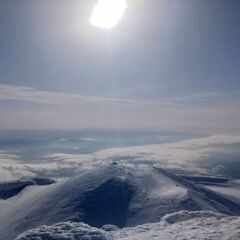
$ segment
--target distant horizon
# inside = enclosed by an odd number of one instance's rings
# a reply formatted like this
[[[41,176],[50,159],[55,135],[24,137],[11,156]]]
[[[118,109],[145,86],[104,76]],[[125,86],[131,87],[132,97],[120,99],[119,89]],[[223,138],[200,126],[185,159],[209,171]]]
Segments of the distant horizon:
[[[155,127],[149,128],[140,128],[142,127],[136,128],[121,128],[117,127],[117,128],[112,127],[106,128],[108,127],[85,127],[83,128],[67,128],[63,129],[59,128],[49,128],[35,129],[25,128],[27,129],[22,128],[16,129],[18,128],[0,128],[0,132],[53,132],[74,132],[91,130],[94,131],[112,131],[116,132],[118,131],[123,132],[121,131],[130,132],[142,132],[140,131],[147,132],[169,132],[192,133],[196,133],[210,135],[239,135],[240,133],[240,128],[234,129],[225,129],[217,128],[213,129],[203,128],[172,128],[153,128]]]

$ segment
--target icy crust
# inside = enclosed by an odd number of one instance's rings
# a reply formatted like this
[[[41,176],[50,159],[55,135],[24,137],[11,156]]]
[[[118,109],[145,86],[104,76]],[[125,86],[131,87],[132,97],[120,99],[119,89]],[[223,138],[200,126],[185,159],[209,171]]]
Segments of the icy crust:
[[[202,211],[191,212],[185,211],[181,211],[176,213],[165,215],[159,223],[146,224],[141,226],[137,226],[133,228],[126,228],[119,231],[115,234],[114,239],[123,240],[180,240],[240,240],[240,217],[230,217],[225,215],[217,214],[212,212]],[[171,223],[167,223],[170,221]]]
[[[170,214],[167,214],[161,218],[161,221],[164,221],[170,224],[173,224],[178,222],[185,221],[196,218],[206,218],[213,217],[217,219],[226,218],[226,215],[214,212],[208,211],[183,211],[185,210]]]
[[[108,240],[112,239],[111,235],[105,231],[97,228],[91,227],[88,225],[83,223],[63,222],[62,223],[58,223],[51,226],[48,226],[44,225],[38,228],[31,230],[27,231],[15,239],[17,240],[81,240]]]
[[[153,223],[141,225],[135,227],[111,230],[110,232],[104,231],[104,230],[92,227],[83,223],[78,223],[66,222],[55,224],[51,226],[44,226],[31,230],[27,231],[15,240],[81,240],[147,240],[151,239],[162,240],[207,240],[240,240],[240,217],[231,217],[221,214],[215,213],[208,211],[196,211],[192,212],[188,211],[180,211],[175,213],[165,215],[159,223]]]

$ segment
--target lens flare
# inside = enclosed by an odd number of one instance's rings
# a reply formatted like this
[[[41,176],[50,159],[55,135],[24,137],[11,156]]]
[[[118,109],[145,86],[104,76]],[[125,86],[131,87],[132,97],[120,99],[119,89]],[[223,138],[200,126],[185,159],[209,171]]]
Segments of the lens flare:
[[[123,15],[127,7],[127,1],[125,0],[99,0],[94,8],[91,16],[90,21],[92,25],[97,27],[109,29],[115,26],[119,22]]]

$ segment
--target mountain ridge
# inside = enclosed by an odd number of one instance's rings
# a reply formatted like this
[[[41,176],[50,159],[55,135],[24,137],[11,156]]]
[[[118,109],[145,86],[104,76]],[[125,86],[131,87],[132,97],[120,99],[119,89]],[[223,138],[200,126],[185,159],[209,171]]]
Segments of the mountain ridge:
[[[0,202],[0,234],[4,240],[12,240],[19,234],[29,229],[44,225],[50,225],[60,222],[68,221],[83,222],[95,227],[100,227],[106,224],[112,224],[121,228],[134,226],[148,223],[159,222],[162,216],[175,212],[183,210],[193,211],[200,210],[205,210],[232,215],[240,215],[240,204],[204,187],[190,182],[178,176],[172,174],[162,169],[154,167],[136,171],[136,169],[113,164],[96,168],[87,172],[60,182],[45,186],[36,186],[28,187],[19,194],[9,199]]]

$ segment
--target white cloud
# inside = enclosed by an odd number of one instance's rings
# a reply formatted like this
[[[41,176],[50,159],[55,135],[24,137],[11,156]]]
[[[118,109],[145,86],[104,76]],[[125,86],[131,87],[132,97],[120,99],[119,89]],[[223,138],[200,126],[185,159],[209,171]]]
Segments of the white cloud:
[[[4,84],[0,84],[0,100],[9,100],[26,101],[43,104],[63,105],[68,104],[75,105],[98,104],[143,104],[164,105],[168,105],[168,103],[164,103],[151,101],[141,101],[129,99],[115,98],[111,98],[95,96],[91,96],[75,94],[60,92],[48,91],[44,91],[38,90],[34,88],[29,87],[17,86]]]
[[[240,143],[240,136],[220,135],[181,141],[175,143],[157,144],[132,147],[116,148],[112,148],[95,152],[91,154],[69,154],[57,153],[46,156],[46,158],[40,161],[33,161],[35,163],[23,162],[15,156],[8,154],[5,152],[0,152],[0,180],[17,179],[23,177],[43,176],[60,178],[73,175],[99,165],[112,163],[114,161],[124,165],[141,168],[145,167],[149,164],[154,164],[163,168],[194,173],[212,174],[217,169],[207,169],[200,166],[201,161],[207,157],[217,153],[219,154],[224,153],[225,149],[221,146],[236,143]]]
[[[11,100],[14,107],[9,108],[5,103],[1,103],[1,116],[0,129],[74,129],[94,127],[115,128],[148,128],[179,129],[202,130],[210,132],[214,131],[218,132],[224,132],[239,131],[240,111],[239,104],[226,106],[221,105],[213,106],[206,104],[206,106],[196,106],[183,104],[177,105],[177,99],[169,99],[166,101],[147,101],[122,98],[116,98],[93,96],[87,96],[75,94],[49,91],[41,91],[30,87],[14,86],[4,84],[0,84],[0,101]],[[25,101],[40,104],[29,108]],[[20,102],[20,108],[17,107]]]

